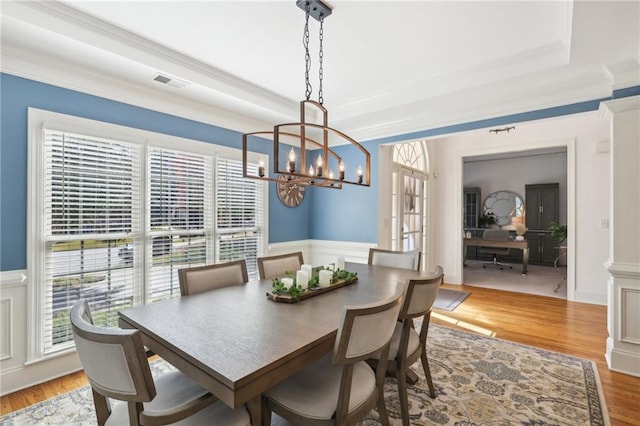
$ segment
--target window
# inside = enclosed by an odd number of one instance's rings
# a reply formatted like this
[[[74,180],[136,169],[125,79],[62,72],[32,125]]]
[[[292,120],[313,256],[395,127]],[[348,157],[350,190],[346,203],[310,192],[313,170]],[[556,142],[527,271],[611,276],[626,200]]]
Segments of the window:
[[[179,296],[178,269],[243,258],[247,261],[250,276],[257,276],[256,258],[262,255],[266,239],[265,224],[267,186],[263,182],[243,178],[239,151],[227,148],[36,110],[29,110],[30,156],[29,234],[29,270],[36,284],[31,294],[36,319],[30,330],[34,337],[29,353],[30,361],[73,347],[73,340],[67,313],[78,299],[88,298],[97,325],[117,326],[117,311],[123,308]]]

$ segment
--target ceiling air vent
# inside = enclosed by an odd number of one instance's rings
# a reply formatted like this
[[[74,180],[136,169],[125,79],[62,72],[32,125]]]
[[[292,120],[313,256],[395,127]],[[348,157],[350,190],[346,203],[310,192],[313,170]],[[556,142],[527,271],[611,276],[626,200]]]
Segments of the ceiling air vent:
[[[165,84],[173,87],[180,88],[186,87],[189,84],[185,81],[179,80],[179,79],[162,74],[158,73],[153,79],[153,80],[163,84]]]

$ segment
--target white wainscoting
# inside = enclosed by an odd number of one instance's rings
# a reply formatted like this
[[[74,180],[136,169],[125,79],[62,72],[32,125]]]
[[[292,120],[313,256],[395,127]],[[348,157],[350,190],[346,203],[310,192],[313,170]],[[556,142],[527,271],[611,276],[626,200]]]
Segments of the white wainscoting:
[[[27,347],[29,336],[27,335],[28,311],[27,289],[30,285],[27,270],[0,272],[0,396],[77,371],[82,368],[75,351],[37,362],[27,364]],[[305,262],[314,265],[333,264],[339,255],[349,262],[367,263],[368,251],[375,244],[337,241],[301,240],[288,242],[269,244],[267,256],[302,251]]]
[[[27,364],[27,348],[29,337],[27,333],[28,313],[27,289],[30,284],[27,271],[22,270],[0,272],[0,396],[49,380],[62,376],[81,369],[81,364],[75,352],[61,355],[35,363]]]
[[[609,303],[608,324],[609,336],[607,340],[607,350],[605,356],[610,369],[619,372],[640,377],[640,264],[622,263],[612,263],[607,266],[610,273],[609,288]]]

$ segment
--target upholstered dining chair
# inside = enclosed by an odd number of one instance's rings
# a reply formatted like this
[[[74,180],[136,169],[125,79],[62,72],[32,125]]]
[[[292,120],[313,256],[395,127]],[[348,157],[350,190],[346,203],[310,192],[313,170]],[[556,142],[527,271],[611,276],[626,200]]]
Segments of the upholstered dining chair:
[[[290,271],[294,273],[299,270],[304,261],[302,252],[287,253],[289,254],[260,257],[257,260],[260,279],[263,279],[284,276],[286,271]]]
[[[483,269],[488,265],[498,266],[501,270],[507,265],[512,270],[512,266],[508,265],[498,262],[497,256],[505,256],[509,254],[510,250],[509,248],[493,247],[488,247],[478,246],[478,253],[488,254],[492,255],[492,262],[487,262],[483,263]],[[500,229],[486,229],[483,233],[483,239],[492,240],[509,240],[509,231]]]
[[[407,280],[398,319],[390,344],[388,355],[387,372],[394,374],[397,378],[399,399],[403,424],[405,426],[409,426],[409,413],[407,389],[407,381],[414,384],[418,378],[410,368],[412,364],[420,358],[431,397],[435,398],[435,391],[430,371],[426,349],[426,343],[432,307],[434,303],[443,280],[443,268],[439,265],[429,278]],[[421,318],[422,322],[419,334],[415,329],[413,318]],[[379,363],[381,357],[377,356],[369,362],[374,366]]]
[[[263,424],[270,424],[272,411],[294,424],[315,425],[353,425],[365,417],[373,408],[377,407],[381,424],[389,425],[383,391],[386,365],[382,361],[375,371],[365,361],[373,354],[381,351],[383,359],[387,358],[389,344],[397,319],[404,285],[399,284],[397,290],[393,296],[382,301],[364,305],[345,307],[339,325],[333,352],[320,359],[281,382],[263,394]]]
[[[388,250],[374,248],[370,248],[369,251],[368,264],[373,265],[415,270],[420,270],[421,257],[421,253],[418,248],[407,252]]]
[[[185,296],[228,286],[243,284],[248,282],[248,273],[245,259],[223,263],[189,268],[185,268],[178,270],[181,295]]]
[[[84,299],[75,303],[70,312],[70,319],[77,351],[86,375],[91,386],[98,425],[162,425],[174,423],[188,418],[188,424],[203,425],[213,424],[220,425],[250,425],[250,419],[247,411],[244,407],[234,410],[228,407],[181,372],[174,370],[153,378],[139,330],[98,327],[94,325],[88,302]],[[111,404],[110,399],[126,401],[126,404]]]

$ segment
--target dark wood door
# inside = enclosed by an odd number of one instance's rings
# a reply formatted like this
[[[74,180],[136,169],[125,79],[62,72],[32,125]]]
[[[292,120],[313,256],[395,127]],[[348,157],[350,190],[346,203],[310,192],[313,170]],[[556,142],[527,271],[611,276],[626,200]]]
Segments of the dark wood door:
[[[553,183],[551,184],[538,184],[525,186],[525,199],[526,225],[529,230],[547,230],[552,222],[559,222],[559,184]]]

